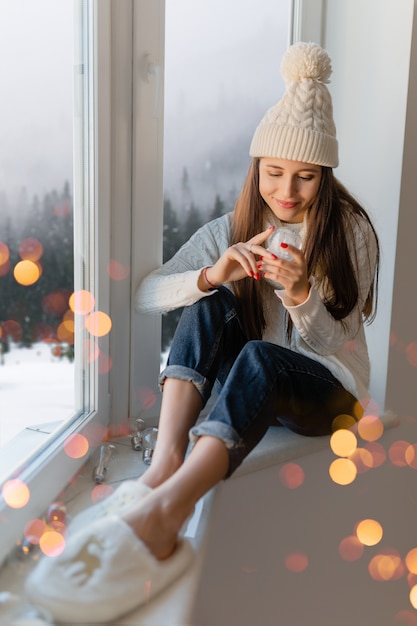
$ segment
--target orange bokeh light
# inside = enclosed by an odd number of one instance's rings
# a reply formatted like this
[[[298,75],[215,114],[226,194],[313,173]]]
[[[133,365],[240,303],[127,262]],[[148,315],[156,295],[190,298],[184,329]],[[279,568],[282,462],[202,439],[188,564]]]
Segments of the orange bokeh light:
[[[417,444],[411,444],[406,448],[404,457],[406,462],[408,466],[412,467],[413,469],[417,469]]]
[[[357,473],[357,469],[354,463],[349,459],[343,458],[339,458],[332,462],[329,468],[329,473],[332,480],[336,483],[340,485],[347,485],[351,483],[356,479]]]
[[[357,447],[357,439],[355,435],[351,430],[341,429],[336,431],[331,435],[330,442],[330,446],[333,452],[337,455],[341,457],[347,457],[355,451]]]
[[[364,546],[355,535],[350,535],[341,540],[339,544],[339,552],[343,560],[351,562],[358,560],[362,557],[364,550]]]
[[[80,434],[73,434],[68,437],[64,445],[64,449],[67,455],[71,458],[75,459],[84,457],[87,453],[89,449],[89,444],[87,438]]]
[[[417,342],[411,342],[411,343],[407,345],[405,352],[407,360],[411,366],[416,367],[417,367]]]
[[[108,266],[108,272],[111,279],[116,280],[123,280],[129,276],[129,267],[124,265],[115,259],[111,259]]]
[[[16,281],[23,286],[29,286],[37,282],[41,274],[41,270],[37,263],[30,260],[22,260],[15,265],[13,274]]]
[[[308,557],[304,553],[298,552],[294,552],[286,556],[285,561],[285,565],[288,570],[294,573],[300,573],[306,570],[308,566]]]
[[[304,482],[305,476],[304,471],[301,466],[295,463],[287,463],[281,467],[279,471],[279,477],[281,481],[284,486],[290,489],[295,489],[301,486]]]
[[[381,437],[384,431],[384,427],[382,422],[377,415],[365,415],[358,423],[358,432],[361,438],[366,441],[375,441]]]
[[[12,479],[5,482],[2,489],[2,495],[4,500],[9,507],[17,509],[22,508],[29,502],[30,498],[30,491],[27,485],[22,481],[18,479]]]
[[[42,535],[46,530],[47,526],[43,520],[35,518],[27,522],[24,528],[24,537],[34,545],[39,544],[40,539]]]
[[[412,548],[407,554],[405,558],[405,563],[409,571],[414,574],[417,574],[417,548]]]
[[[391,550],[376,555],[372,558],[368,566],[368,570],[372,578],[376,581],[381,581],[379,582],[398,580],[404,575],[405,571],[404,563],[396,550]]]
[[[364,519],[356,525],[356,530],[355,528],[356,535],[362,544],[368,546],[373,546],[377,544],[381,541],[383,534],[383,530],[381,525],[378,521],[371,519]]]
[[[333,420],[332,427],[332,432],[336,431],[340,429],[350,429],[358,422],[352,415],[344,414],[340,414]]]
[[[97,311],[88,315],[85,320],[85,326],[90,334],[96,337],[101,337],[106,335],[111,331],[112,323],[110,317],[105,313],[101,311]]]
[[[59,340],[64,343],[73,344],[74,342],[74,322],[69,320],[60,323],[58,327],[56,332]]]
[[[39,542],[39,546],[42,552],[47,556],[51,557],[55,557],[62,553],[65,547],[65,539],[62,533],[52,530],[48,530],[42,534]]]
[[[390,445],[388,452],[388,456],[391,462],[395,466],[400,467],[404,467],[408,465],[407,460],[407,450],[411,444],[408,442],[403,440],[399,440]]]
[[[71,310],[75,313],[79,315],[85,315],[91,312],[95,305],[95,299],[93,295],[89,292],[85,290],[80,290],[75,292],[70,296],[69,301],[69,306]]]
[[[110,485],[106,484],[100,484],[95,486],[92,490],[91,495],[91,499],[94,505],[95,504],[105,499],[109,496],[114,492],[114,488]]]
[[[402,610],[395,614],[395,624],[398,626],[417,626],[417,616],[411,611],[406,610]]]
[[[41,258],[43,254],[43,247],[40,241],[35,238],[30,237],[21,241],[18,250],[21,259],[25,260],[29,260],[35,262]]]
[[[5,264],[9,261],[10,256],[10,252],[9,247],[5,243],[0,241],[0,266],[4,265]]]

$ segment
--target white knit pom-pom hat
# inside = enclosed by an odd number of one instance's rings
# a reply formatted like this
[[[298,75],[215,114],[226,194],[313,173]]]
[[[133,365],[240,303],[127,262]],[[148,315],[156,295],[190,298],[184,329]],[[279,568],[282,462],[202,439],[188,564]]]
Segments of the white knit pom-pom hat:
[[[249,152],[251,157],[274,157],[331,167],[338,167],[338,148],[331,96],[326,85],[332,72],[331,61],[327,52],[317,44],[301,42],[291,46],[284,55],[281,65],[281,72],[286,84],[286,90],[281,100],[267,111],[254,133]]]

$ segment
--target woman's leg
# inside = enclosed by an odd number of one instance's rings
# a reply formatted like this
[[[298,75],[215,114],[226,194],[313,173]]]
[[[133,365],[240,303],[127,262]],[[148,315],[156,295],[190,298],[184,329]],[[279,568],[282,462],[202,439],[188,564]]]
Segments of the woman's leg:
[[[178,469],[183,462],[189,441],[189,430],[195,424],[202,407],[202,399],[192,382],[173,378],[165,379],[158,429],[157,443],[152,458],[152,464],[139,480],[153,489],[162,483]]]
[[[229,466],[229,454],[223,441],[214,437],[206,436],[200,438],[183,464],[174,474],[152,492],[136,506],[123,515],[124,519],[158,559],[164,559],[170,556],[175,549],[179,532],[184,523],[191,513],[197,501],[226,476]]]
[[[189,430],[195,423],[201,410],[209,398],[216,379],[225,380],[239,352],[246,341],[239,323],[237,306],[233,294],[223,287],[219,292],[201,300],[184,310],[173,339],[166,369],[161,373],[160,382],[163,390],[157,442],[150,467],[140,480],[152,488],[159,485],[175,472],[182,463],[189,443]]]

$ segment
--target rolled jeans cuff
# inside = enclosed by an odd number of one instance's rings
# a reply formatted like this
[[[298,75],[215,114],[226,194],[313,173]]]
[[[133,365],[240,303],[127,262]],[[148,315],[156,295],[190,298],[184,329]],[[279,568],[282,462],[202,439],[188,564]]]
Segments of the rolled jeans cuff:
[[[193,369],[180,365],[169,365],[160,373],[158,381],[160,390],[163,391],[163,386],[166,378],[172,378],[192,382],[201,396],[203,403],[203,408],[210,397],[212,389],[209,380]]]
[[[190,429],[189,434],[189,438],[191,443],[195,444],[200,436],[211,436],[221,440],[224,444],[229,454],[229,468],[225,478],[231,477],[231,475],[242,462],[242,456],[244,456],[245,444],[235,429],[229,425],[219,421],[211,420],[205,420]]]

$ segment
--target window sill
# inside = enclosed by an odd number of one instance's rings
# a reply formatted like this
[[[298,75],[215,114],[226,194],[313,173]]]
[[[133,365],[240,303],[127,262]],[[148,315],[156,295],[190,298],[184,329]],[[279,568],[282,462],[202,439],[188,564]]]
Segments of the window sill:
[[[157,596],[151,603],[117,620],[117,625],[159,626],[190,623],[193,607],[193,601],[197,594],[208,538],[208,528],[215,504],[216,489],[212,489],[198,504],[195,512],[187,527],[185,534],[194,547],[197,558],[187,573],[165,591]],[[282,427],[272,427],[257,447],[247,458],[231,479],[235,478],[309,455],[324,449],[329,445],[329,437],[306,438],[295,434]],[[123,480],[136,477],[144,472],[146,468],[141,459],[140,453],[133,451],[127,438],[114,441],[118,451],[108,470],[108,479],[105,484],[115,486]],[[0,571],[0,592],[6,591],[21,596],[25,578],[38,559],[40,554],[31,553],[27,557],[15,552],[10,555],[8,561]],[[69,515],[73,515],[89,505],[91,490],[95,485],[91,476],[98,457],[95,454],[67,488],[63,498]],[[392,427],[396,421],[396,415],[387,413],[383,418],[385,428]]]

